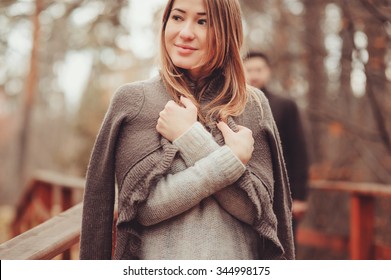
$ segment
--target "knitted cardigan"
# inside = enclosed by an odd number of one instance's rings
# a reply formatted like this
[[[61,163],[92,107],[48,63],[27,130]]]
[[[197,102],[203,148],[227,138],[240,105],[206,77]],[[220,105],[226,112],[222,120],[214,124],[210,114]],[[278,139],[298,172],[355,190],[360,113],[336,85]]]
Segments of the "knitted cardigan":
[[[114,95],[94,145],[87,172],[86,185],[84,196],[80,251],[80,259],[138,259],[140,255],[140,233],[142,226],[137,220],[138,206],[148,198],[149,190],[162,178],[166,175],[178,151],[177,147],[161,136],[156,130],[156,123],[160,113],[170,98],[159,76],[149,80],[125,85],[119,88]],[[258,250],[261,259],[294,259],[294,252],[291,219],[291,196],[278,133],[268,102],[262,92],[252,89],[259,94],[262,110],[257,102],[248,102],[244,112],[241,116],[228,119],[228,125],[235,131],[237,123],[252,129],[255,142],[253,155],[243,175],[234,184],[246,193],[255,210],[255,217],[252,226],[258,234],[261,241]],[[113,216],[115,200],[115,180],[118,187],[118,217],[116,227],[116,245],[112,247],[113,225]],[[224,137],[213,123],[208,128],[219,145],[224,145]]]

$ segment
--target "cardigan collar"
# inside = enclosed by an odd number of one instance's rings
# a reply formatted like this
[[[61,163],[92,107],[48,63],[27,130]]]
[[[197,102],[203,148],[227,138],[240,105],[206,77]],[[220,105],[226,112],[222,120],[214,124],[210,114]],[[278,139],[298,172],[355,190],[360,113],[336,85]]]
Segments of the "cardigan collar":
[[[201,82],[192,80],[189,77],[185,76],[185,79],[188,85],[191,92],[197,100],[201,103],[207,103],[211,101],[216,97],[217,97],[219,93],[223,86],[224,81],[224,77],[220,71],[216,71]]]

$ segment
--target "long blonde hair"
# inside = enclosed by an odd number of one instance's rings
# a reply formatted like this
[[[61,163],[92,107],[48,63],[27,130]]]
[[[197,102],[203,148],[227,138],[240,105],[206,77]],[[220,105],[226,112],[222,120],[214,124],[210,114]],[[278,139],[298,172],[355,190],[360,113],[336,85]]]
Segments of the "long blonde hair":
[[[205,2],[208,21],[208,53],[207,58],[208,63],[204,65],[203,72],[198,81],[201,86],[201,97],[208,84],[208,77],[218,71],[223,75],[224,79],[223,84],[220,91],[214,99],[203,108],[203,114],[199,109],[199,119],[203,122],[209,122],[216,118],[226,120],[228,116],[238,116],[244,111],[248,98],[243,64],[240,53],[243,42],[243,35],[241,11],[240,6],[237,0],[204,0]],[[174,65],[170,58],[165,45],[165,29],[175,0],[169,0],[164,11],[160,39],[160,49],[161,77],[169,93],[177,103],[181,95],[183,95],[191,100],[200,109],[199,101],[194,97],[184,76],[182,71]],[[210,32],[213,28],[214,32]]]

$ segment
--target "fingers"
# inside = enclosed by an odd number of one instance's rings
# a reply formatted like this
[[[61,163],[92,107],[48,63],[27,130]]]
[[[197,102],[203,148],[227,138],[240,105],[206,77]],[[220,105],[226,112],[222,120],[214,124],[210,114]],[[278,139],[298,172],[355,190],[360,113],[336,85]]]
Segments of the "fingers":
[[[179,104],[172,100],[168,101],[165,106],[165,109],[170,111],[171,110],[179,109],[180,108],[182,109],[197,110],[197,108],[190,99],[187,98],[183,96],[181,96],[180,99],[180,104]]]
[[[226,131],[230,130],[228,131],[234,132],[225,122],[221,121],[217,123],[217,127],[223,132],[223,130]],[[247,132],[251,134],[252,134],[252,131],[248,128],[244,126],[238,125],[237,126],[238,132]]]
[[[170,110],[180,107],[177,103],[174,102],[176,101],[171,100],[167,102],[165,106],[165,110]]]
[[[238,130],[237,133],[247,134],[248,135],[252,136],[252,130],[244,126],[237,125]]]
[[[193,104],[190,99],[185,98],[181,98],[180,104],[172,100],[168,101],[165,106],[163,110],[159,112],[159,117],[156,126],[156,130],[164,137],[171,141],[175,139],[185,131],[193,124],[197,121],[197,108]]]
[[[156,130],[160,133],[162,133],[164,126],[164,120],[163,122],[162,118],[159,117],[158,122],[157,120]]]
[[[196,109],[196,107],[190,99],[183,96],[181,96],[180,99],[181,103],[183,104],[185,108],[190,109]]]
[[[239,131],[246,131],[253,132],[248,128],[244,126],[238,125],[237,125],[238,132]]]
[[[225,122],[221,121],[217,123],[217,126],[218,128],[222,133],[224,137],[224,138],[231,133],[233,133],[233,131],[231,129]]]

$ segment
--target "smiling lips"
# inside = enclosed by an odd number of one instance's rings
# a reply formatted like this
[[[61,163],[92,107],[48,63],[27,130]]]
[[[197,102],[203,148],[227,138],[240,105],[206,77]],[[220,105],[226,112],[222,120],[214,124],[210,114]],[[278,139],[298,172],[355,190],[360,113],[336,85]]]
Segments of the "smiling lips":
[[[187,45],[177,44],[175,44],[175,45],[177,48],[179,53],[185,55],[191,54],[198,49],[195,48]]]

